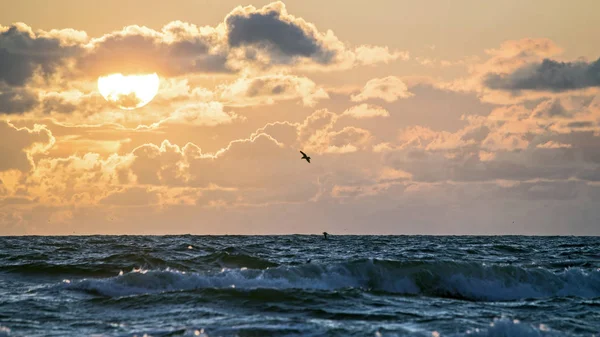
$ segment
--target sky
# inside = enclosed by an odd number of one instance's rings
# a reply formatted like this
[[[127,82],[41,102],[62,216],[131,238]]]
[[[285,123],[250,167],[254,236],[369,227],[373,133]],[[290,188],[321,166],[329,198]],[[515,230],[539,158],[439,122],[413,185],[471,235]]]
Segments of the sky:
[[[153,0],[53,1],[24,0],[0,5],[0,235],[163,234],[363,234],[457,234],[600,235],[600,50],[597,23],[598,1],[420,1],[378,0],[366,2],[298,0],[284,2],[185,0],[169,2]],[[311,157],[310,164],[301,159],[300,149]]]

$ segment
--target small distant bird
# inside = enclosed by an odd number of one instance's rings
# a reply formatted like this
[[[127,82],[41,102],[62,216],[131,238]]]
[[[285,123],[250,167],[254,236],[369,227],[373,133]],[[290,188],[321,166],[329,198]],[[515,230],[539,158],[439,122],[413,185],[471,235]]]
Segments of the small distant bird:
[[[309,163],[310,163],[310,159],[312,159],[306,155],[303,151],[300,151],[300,153],[304,156],[300,159],[304,159]]]
[[[328,239],[328,235],[330,235],[326,232],[323,232],[324,238],[326,241]]]

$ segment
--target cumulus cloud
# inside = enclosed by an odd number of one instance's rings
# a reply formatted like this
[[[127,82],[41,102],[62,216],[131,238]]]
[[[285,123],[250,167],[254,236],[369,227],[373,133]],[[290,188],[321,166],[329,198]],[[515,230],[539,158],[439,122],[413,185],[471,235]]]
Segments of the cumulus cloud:
[[[267,49],[276,60],[281,63],[290,63],[294,58],[301,57],[314,59],[318,63],[327,64],[333,61],[338,51],[332,46],[328,46],[324,35],[319,32],[314,25],[288,14],[285,5],[281,2],[274,2],[260,9],[251,6],[235,8],[225,19],[228,30],[227,37],[230,47],[251,46],[258,46]]]
[[[325,152],[336,153],[343,153],[354,152],[360,149],[365,149],[371,139],[371,135],[369,131],[364,129],[353,127],[345,127],[341,130],[327,134],[327,147]]]
[[[352,126],[344,127],[340,129],[335,128],[338,121],[344,114],[339,115],[326,109],[321,109],[316,111],[305,119],[303,123],[299,124],[297,128],[298,142],[302,148],[319,153],[349,153],[367,149],[371,145],[372,137],[370,131],[360,128]]]
[[[0,26],[0,60],[0,81],[11,86],[23,86],[38,70],[42,75],[47,75],[53,73],[55,69],[64,64],[66,59],[77,54],[82,49],[78,46],[65,45],[62,40],[57,37],[39,35],[34,33],[29,27],[21,23],[6,27]]]
[[[228,14],[225,19],[228,47],[235,49],[243,48],[243,53],[233,53],[243,57],[241,61],[252,61],[263,66],[296,64],[306,69],[319,70],[327,70],[346,69],[359,65],[372,65],[380,63],[388,63],[397,59],[406,60],[410,57],[408,52],[398,51],[392,51],[386,46],[363,45],[353,48],[340,41],[331,30],[324,32],[319,31],[315,25],[288,13],[284,3],[277,1],[258,9],[253,6],[238,7]]]
[[[363,88],[360,93],[351,96],[351,101],[358,102],[373,99],[380,99],[388,102],[392,102],[402,98],[408,98],[414,96],[408,89],[405,83],[397,77],[393,76],[386,77],[369,80]]]
[[[532,64],[521,67],[510,73],[504,74],[491,73],[486,76],[484,80],[485,85],[491,89],[508,90],[523,90],[546,91],[559,92],[600,86],[600,59],[590,63],[581,61],[577,62],[561,62],[549,59],[545,59],[540,63]]]
[[[115,153],[105,158],[95,153],[87,153],[81,156],[75,155],[63,158],[42,158],[36,162],[36,169],[24,179],[22,189],[25,194],[38,198],[40,203],[47,205],[76,205],[81,206],[98,204],[99,200],[118,190],[121,186],[130,184],[134,180],[128,174],[127,167],[131,164],[132,156],[128,155],[120,156]]]

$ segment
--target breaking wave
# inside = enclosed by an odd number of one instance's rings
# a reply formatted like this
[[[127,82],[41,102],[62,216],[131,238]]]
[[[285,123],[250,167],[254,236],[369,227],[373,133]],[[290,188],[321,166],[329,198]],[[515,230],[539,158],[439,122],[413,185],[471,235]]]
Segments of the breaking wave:
[[[454,298],[475,301],[509,301],[529,298],[572,297],[592,298],[600,297],[600,270],[586,270],[579,268],[569,268],[559,272],[553,272],[543,268],[534,268],[528,269],[516,266],[488,265],[476,263],[442,262],[409,262],[378,260],[361,260],[327,265],[309,264],[261,269],[237,268],[205,273],[180,271],[172,269],[156,270],[136,270],[113,277],[101,279],[87,279],[66,284],[67,288],[80,290],[104,296],[115,297],[171,291],[186,291],[200,289],[215,289],[234,288],[242,290],[259,289],[282,289],[331,290],[350,288],[356,288],[368,291],[412,295]]]

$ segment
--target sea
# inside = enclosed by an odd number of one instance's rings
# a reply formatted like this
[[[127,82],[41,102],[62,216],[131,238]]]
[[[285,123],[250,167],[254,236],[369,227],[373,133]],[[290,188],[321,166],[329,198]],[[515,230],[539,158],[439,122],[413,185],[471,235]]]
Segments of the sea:
[[[46,236],[0,237],[0,336],[385,336],[600,336],[600,237],[464,236],[355,236],[331,235],[328,240],[318,235],[251,236]]]

